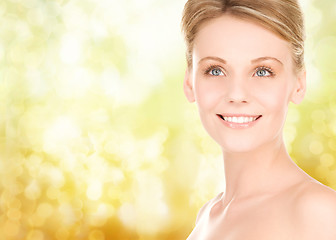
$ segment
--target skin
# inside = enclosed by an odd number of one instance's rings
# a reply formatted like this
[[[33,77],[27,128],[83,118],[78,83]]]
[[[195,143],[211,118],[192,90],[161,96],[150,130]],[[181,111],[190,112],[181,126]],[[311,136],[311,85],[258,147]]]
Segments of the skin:
[[[336,239],[336,192],[312,178],[299,168],[292,160],[286,150],[282,134],[289,103],[299,104],[303,100],[306,88],[305,71],[296,72],[289,43],[270,31],[253,22],[239,19],[229,15],[224,15],[205,23],[198,32],[194,42],[192,67],[187,69],[184,81],[184,91],[188,100],[197,104],[202,123],[209,134],[221,147],[223,154],[226,190],[205,204],[198,214],[195,227],[187,240],[211,240],[282,239]],[[262,116],[253,126],[243,129],[234,129],[226,126],[217,114],[245,114]]]

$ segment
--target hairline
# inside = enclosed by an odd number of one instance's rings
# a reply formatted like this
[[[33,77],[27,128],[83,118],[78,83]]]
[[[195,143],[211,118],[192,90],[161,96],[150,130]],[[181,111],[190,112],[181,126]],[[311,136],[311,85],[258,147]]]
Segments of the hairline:
[[[301,68],[298,67],[295,60],[294,47],[290,38],[289,40],[285,35],[281,34],[281,31],[277,31],[277,30],[271,27],[273,26],[266,21],[266,20],[279,25],[286,28],[286,31],[293,32],[290,28],[281,22],[274,18],[268,16],[255,10],[242,6],[234,6],[213,17],[208,17],[203,19],[200,23],[198,27],[195,35],[191,42],[191,49],[188,49],[187,54],[189,54],[192,56],[187,56],[187,59],[193,56],[192,51],[194,47],[195,40],[201,28],[202,28],[211,21],[226,15],[236,18],[241,20],[250,21],[270,31],[288,43],[290,48],[292,48],[292,57],[294,66],[293,67],[294,72],[299,72],[305,68],[304,63]],[[193,69],[192,59],[188,60],[188,68]],[[237,11],[234,9],[245,9],[242,11]],[[260,15],[262,17],[256,17]],[[293,36],[293,34],[290,35]]]

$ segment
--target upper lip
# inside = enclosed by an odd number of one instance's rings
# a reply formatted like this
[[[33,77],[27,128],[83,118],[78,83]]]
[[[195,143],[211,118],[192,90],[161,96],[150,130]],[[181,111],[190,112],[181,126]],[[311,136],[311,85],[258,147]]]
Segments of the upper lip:
[[[259,115],[245,114],[236,114],[228,113],[224,113],[222,114],[217,114],[217,115],[225,117],[258,117],[263,115]]]

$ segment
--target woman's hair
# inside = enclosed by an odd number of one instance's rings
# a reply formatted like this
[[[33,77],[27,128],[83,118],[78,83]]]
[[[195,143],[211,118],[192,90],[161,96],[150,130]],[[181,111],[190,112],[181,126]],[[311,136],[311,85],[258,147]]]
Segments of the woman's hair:
[[[224,14],[228,14],[243,19],[253,21],[272,31],[283,39],[290,43],[291,48],[295,65],[295,70],[299,71],[304,68],[304,41],[305,37],[303,15],[297,0],[188,0],[185,5],[181,24],[187,47],[187,51],[186,55],[187,59],[188,67],[192,67],[192,52],[195,38],[202,24],[210,20],[221,16]]]

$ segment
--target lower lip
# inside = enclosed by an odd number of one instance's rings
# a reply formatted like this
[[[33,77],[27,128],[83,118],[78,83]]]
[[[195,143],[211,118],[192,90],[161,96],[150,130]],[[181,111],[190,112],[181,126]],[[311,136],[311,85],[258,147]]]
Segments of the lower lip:
[[[256,120],[252,122],[244,123],[239,123],[229,122],[224,120],[219,116],[217,116],[222,123],[226,126],[233,129],[245,129],[253,126],[263,117],[260,117]]]

